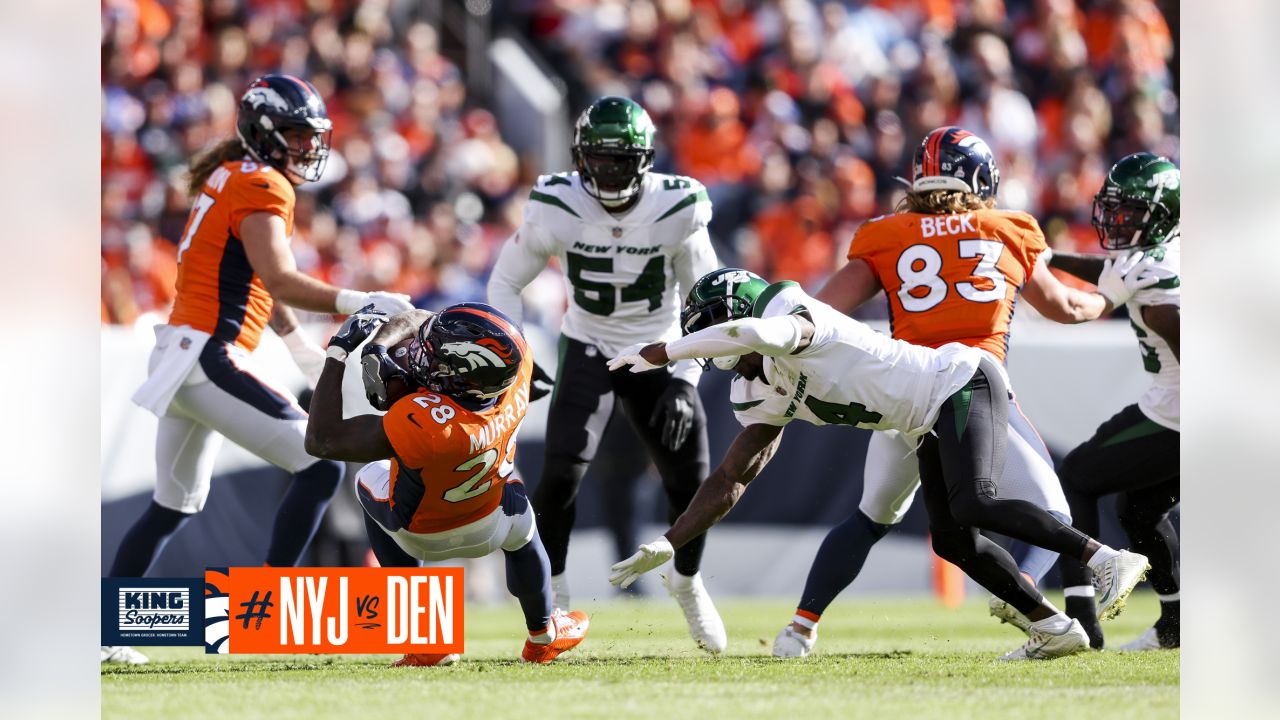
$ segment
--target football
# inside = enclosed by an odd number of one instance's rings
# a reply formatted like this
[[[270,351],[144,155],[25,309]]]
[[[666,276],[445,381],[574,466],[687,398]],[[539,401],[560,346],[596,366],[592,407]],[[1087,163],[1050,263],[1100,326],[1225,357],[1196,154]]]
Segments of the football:
[[[411,351],[416,347],[417,342],[416,337],[410,337],[388,349],[388,353],[394,362],[407,373],[410,367],[409,359]],[[387,382],[388,402],[388,407],[403,397],[413,392],[415,388],[411,383],[402,378],[392,378]]]

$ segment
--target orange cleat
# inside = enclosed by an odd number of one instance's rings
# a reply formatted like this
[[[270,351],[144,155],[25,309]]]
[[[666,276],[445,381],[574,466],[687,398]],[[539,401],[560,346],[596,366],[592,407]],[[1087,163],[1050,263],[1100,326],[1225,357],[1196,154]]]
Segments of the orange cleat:
[[[423,653],[419,654],[407,654],[400,659],[393,663],[393,667],[425,667],[450,665],[460,659],[460,655],[455,653],[447,654],[440,654]]]
[[[589,628],[589,619],[585,612],[575,610],[567,613],[557,610],[550,618],[556,629],[556,639],[548,644],[536,644],[527,639],[521,657],[524,662],[544,664],[550,663],[561,654],[577,646],[585,637]]]

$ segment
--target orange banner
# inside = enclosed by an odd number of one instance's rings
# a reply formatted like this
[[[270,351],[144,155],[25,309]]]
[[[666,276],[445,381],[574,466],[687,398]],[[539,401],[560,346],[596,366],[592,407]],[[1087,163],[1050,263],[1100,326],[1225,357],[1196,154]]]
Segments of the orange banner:
[[[206,651],[212,653],[463,653],[464,571],[460,568],[255,568],[207,569],[205,579]]]

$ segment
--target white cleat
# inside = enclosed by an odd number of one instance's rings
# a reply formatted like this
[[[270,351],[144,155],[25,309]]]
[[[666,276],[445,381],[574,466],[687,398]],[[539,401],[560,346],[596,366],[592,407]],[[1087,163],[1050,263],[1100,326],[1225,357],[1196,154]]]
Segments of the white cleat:
[[[1118,555],[1105,563],[1094,572],[1092,581],[1097,593],[1097,615],[1100,620],[1106,620],[1116,617],[1123,609],[1127,598],[1139,581],[1143,579],[1150,567],[1146,556],[1128,551],[1120,551]]]
[[[569,601],[570,603],[569,589],[566,575],[562,573],[559,575],[551,575],[550,580],[553,597],[553,611],[558,610],[562,610],[566,613],[570,611]]]
[[[702,649],[714,654],[722,653],[727,645],[727,634],[721,618],[704,586],[700,572],[688,578],[673,569],[670,574],[661,576],[663,583],[681,608],[686,619],[691,636]]]
[[[1117,648],[1118,652],[1139,652],[1166,649],[1172,649],[1161,645],[1156,629],[1153,627],[1149,628],[1136,639]]]
[[[1058,636],[1032,628],[1028,632],[1028,641],[1021,647],[1000,657],[1000,661],[1047,660],[1067,656],[1088,650],[1090,646],[1088,636],[1078,621],[1073,619],[1068,630]]]
[[[1004,623],[1011,624],[1025,633],[1029,633],[1031,622],[1025,615],[1009,604],[996,596],[991,596],[989,600],[989,614]]]
[[[145,655],[129,646],[101,646],[100,661],[101,664],[113,663],[135,665],[146,664],[150,661]]]
[[[772,651],[773,657],[786,658],[802,658],[808,656],[812,651],[816,643],[817,633],[815,632],[812,637],[806,637],[795,630],[789,623],[779,633],[775,639]]]

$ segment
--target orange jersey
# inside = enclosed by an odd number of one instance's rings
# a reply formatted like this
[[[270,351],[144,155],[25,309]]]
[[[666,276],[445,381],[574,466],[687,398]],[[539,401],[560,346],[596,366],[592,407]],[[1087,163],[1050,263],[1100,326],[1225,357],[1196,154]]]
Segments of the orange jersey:
[[[295,194],[292,184],[275,169],[246,159],[224,163],[209,176],[192,208],[178,251],[177,295],[169,323],[173,325],[187,325],[250,351],[255,349],[271,314],[273,302],[261,280],[252,269],[239,236],[240,223],[251,213],[268,212],[284,218],[287,234],[292,235]]]
[[[422,391],[400,398],[383,418],[383,426],[393,449],[389,499],[392,511],[400,520],[403,527],[413,533],[435,533],[453,529],[485,517],[500,506],[504,484],[513,479],[517,435],[527,411],[532,371],[532,355],[526,351],[516,383],[485,410],[469,410],[449,396]]]
[[[1008,335],[1018,293],[1034,269],[1037,257],[1048,247],[1036,219],[1023,212],[984,209],[960,214],[899,213],[874,219],[860,226],[849,247],[848,258],[866,261],[885,290],[889,301],[893,338],[934,348],[954,341],[985,350],[1003,360],[1007,351]]]

